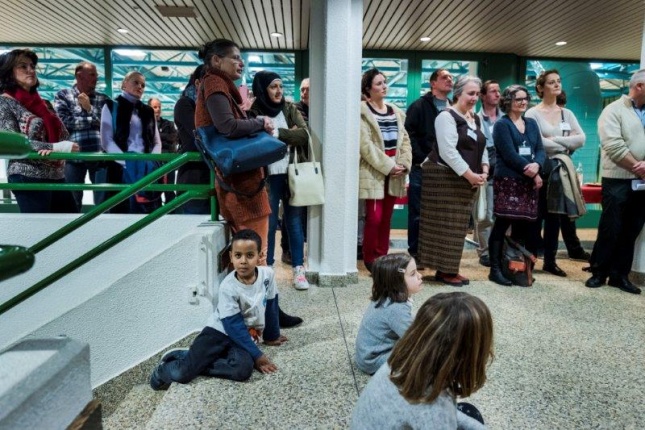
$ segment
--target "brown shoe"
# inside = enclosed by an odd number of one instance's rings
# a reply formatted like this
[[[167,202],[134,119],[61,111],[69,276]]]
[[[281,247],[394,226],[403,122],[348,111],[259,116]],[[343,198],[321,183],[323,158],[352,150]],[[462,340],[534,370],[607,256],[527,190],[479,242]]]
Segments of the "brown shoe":
[[[456,277],[461,281],[463,285],[469,285],[469,279],[460,274],[457,274]]]
[[[435,276],[435,280],[451,286],[460,287],[464,285],[462,281],[459,277],[458,275],[448,274],[437,271],[436,275]]]

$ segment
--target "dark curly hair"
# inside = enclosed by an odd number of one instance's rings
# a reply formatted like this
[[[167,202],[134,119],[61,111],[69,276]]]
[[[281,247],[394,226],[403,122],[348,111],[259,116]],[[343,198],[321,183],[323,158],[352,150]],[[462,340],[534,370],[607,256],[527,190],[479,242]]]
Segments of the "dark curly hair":
[[[17,65],[17,61],[20,56],[25,56],[33,62],[34,67],[37,65],[38,57],[34,52],[28,49],[15,49],[11,51],[0,55],[0,92],[11,91],[18,87],[17,81],[15,81],[13,69]],[[39,81],[37,80],[35,85],[31,88],[30,92],[35,92],[39,85]]]
[[[517,92],[524,91],[527,95],[527,97],[530,97],[527,88],[521,85],[513,84],[508,87],[504,90],[500,99],[499,107],[502,112],[507,113],[509,112],[514,99]]]
[[[231,249],[234,242],[239,241],[246,240],[250,240],[255,242],[257,246],[257,251],[261,253],[262,247],[262,240],[258,233],[251,229],[242,229],[234,234],[231,240]]]

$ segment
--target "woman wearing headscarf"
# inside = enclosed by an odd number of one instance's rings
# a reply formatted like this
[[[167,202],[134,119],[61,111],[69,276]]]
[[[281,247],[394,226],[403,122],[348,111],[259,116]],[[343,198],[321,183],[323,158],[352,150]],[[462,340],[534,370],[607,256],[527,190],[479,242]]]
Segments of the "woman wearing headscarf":
[[[293,269],[293,286],[299,290],[305,290],[309,288],[304,266],[304,236],[302,218],[302,213],[306,211],[306,207],[291,206],[289,202],[290,192],[287,171],[290,160],[297,156],[299,161],[306,161],[307,157],[308,137],[307,126],[295,104],[284,100],[284,96],[282,79],[278,74],[268,71],[260,71],[255,74],[252,87],[255,100],[251,108],[251,112],[258,117],[266,116],[271,119],[274,125],[273,135],[285,143],[289,149],[284,158],[268,166],[269,197],[271,208],[269,223],[267,265],[274,265],[275,238],[278,222],[278,216],[280,201],[283,208],[283,215],[282,222],[286,224],[291,253],[291,262]]]
[[[38,57],[33,51],[25,49],[15,49],[0,56],[0,120],[0,130],[15,132],[26,135],[33,149],[41,155],[46,156],[53,152],[79,152],[79,147],[77,143],[66,141],[69,135],[59,118],[49,110],[37,90],[39,84],[36,71]],[[27,184],[40,183],[64,183],[64,161],[54,160],[43,160],[13,159],[9,161],[7,173],[9,183]],[[13,190],[21,213],[73,213],[78,212],[72,193],[68,191],[45,191]]]
[[[102,148],[108,153],[124,153],[128,152],[161,154],[162,144],[153,109],[141,101],[145,88],[145,77],[141,72],[131,71],[126,74],[121,85],[122,93],[114,100],[107,100],[102,110],[100,131]],[[130,196],[129,205],[119,204],[111,212],[124,213],[149,213],[161,206],[161,198],[149,201],[136,196]],[[108,165],[108,182],[121,183],[129,183],[135,181],[132,171],[136,163],[134,162],[117,161]],[[126,181],[126,175],[130,175],[131,179]]]
[[[431,152],[430,159],[422,163],[423,177],[423,186],[422,190],[419,245],[419,259],[424,266],[436,268],[436,280],[452,286],[460,286],[469,284],[469,279],[459,274],[459,270],[463,249],[477,187],[486,186],[489,168],[485,137],[478,116],[474,113],[474,108],[479,98],[482,83],[478,77],[464,75],[459,78],[453,87],[453,105],[440,113],[435,120],[437,147]]]
[[[366,99],[361,102],[359,199],[365,199],[365,221],[362,248],[365,266],[370,272],[375,259],[388,253],[389,245],[391,220],[396,199],[406,195],[406,178],[411,166],[412,154],[410,139],[404,127],[405,115],[398,107],[385,102],[387,91],[386,77],[377,69],[373,68],[363,74],[361,84],[362,96]]]
[[[536,81],[536,91],[541,100],[539,104],[527,110],[526,117],[536,120],[539,126],[546,155],[550,159],[556,156],[565,157],[570,163],[570,155],[577,149],[583,146],[585,141],[585,135],[572,111],[557,104],[557,97],[562,94],[562,84],[558,70],[548,70],[541,72]],[[550,183],[550,172],[546,172],[547,176],[542,179],[549,185],[540,189],[539,212],[534,234],[539,237],[543,218],[544,222],[544,261],[543,270],[563,278],[567,275],[556,263],[556,257],[560,227],[563,226],[563,234],[568,231],[567,240],[575,247],[570,251],[573,257],[585,257],[586,252],[582,247],[576,233],[575,220],[570,219],[568,214],[550,213],[547,206],[547,192],[552,195],[558,189]],[[573,191],[580,198],[581,192],[577,186]],[[555,167],[555,159],[546,162]]]
[[[244,101],[234,81],[242,76],[244,66],[239,47],[235,42],[224,39],[217,39],[205,44],[199,51],[199,58],[203,59],[205,68],[203,77],[197,91],[195,118],[195,127],[202,127],[212,125],[222,134],[230,138],[237,138],[249,135],[263,130],[272,135],[274,128],[273,123],[269,117],[248,118],[246,112],[241,106]],[[265,187],[258,188],[264,180],[264,170],[260,168],[251,171],[234,174],[224,178],[217,170],[216,188],[220,212],[234,232],[243,229],[251,229],[260,235],[262,242],[260,265],[266,265],[266,257],[270,208],[268,194]],[[303,323],[301,318],[288,315],[280,310],[280,327],[290,327]]]
[[[194,152],[200,152],[194,143],[195,137],[195,112],[197,93],[204,67],[204,64],[198,66],[192,74],[186,87],[174,107],[174,120],[177,127],[180,146],[179,153]],[[198,161],[185,164],[178,168],[177,184],[210,184],[210,172],[208,167],[204,161]],[[208,199],[195,199],[184,204],[181,209],[182,214],[210,214],[210,203]]]
[[[523,117],[530,99],[526,87],[518,85],[511,85],[504,90],[500,103],[500,108],[506,115],[496,121],[493,131],[493,138],[497,156],[494,177],[494,211],[495,219],[489,240],[490,269],[489,280],[504,286],[511,286],[512,282],[503,275],[501,269],[504,240],[508,227],[512,226],[512,237],[519,242],[524,242],[528,250],[535,254],[537,245],[530,240],[531,226],[537,220],[538,204],[538,191],[543,185],[540,173],[545,161],[545,154],[539,128],[535,120]]]

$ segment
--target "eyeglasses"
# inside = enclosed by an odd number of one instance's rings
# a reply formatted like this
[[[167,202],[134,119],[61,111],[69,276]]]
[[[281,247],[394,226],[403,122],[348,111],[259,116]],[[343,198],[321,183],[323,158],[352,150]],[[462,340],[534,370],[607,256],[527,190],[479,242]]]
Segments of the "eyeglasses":
[[[517,98],[513,99],[514,102],[520,104],[524,102],[526,102],[528,103],[530,99],[527,97],[523,97],[525,98]]]
[[[237,55],[233,56],[228,56],[223,58],[228,58],[238,63],[241,63],[243,60],[241,56]]]

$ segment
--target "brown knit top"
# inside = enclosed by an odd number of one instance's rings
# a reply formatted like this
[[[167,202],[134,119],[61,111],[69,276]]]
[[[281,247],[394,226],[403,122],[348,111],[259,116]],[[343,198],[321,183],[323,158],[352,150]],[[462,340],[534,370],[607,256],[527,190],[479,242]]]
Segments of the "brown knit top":
[[[225,178],[217,171],[216,191],[221,214],[231,225],[231,227],[235,230],[247,221],[269,215],[271,211],[266,187],[252,197],[247,197],[223,190],[217,182],[223,181],[230,187],[243,193],[249,194],[256,190],[264,177],[262,168],[250,171],[231,175]],[[210,69],[201,81],[201,87],[198,92],[195,115],[195,126],[199,127],[213,125],[213,117],[233,114],[235,119],[245,119],[247,114],[237,105],[242,102],[242,98],[234,83],[228,76],[216,69]],[[209,112],[205,102],[213,94],[220,94],[228,97],[229,103],[222,112]]]

